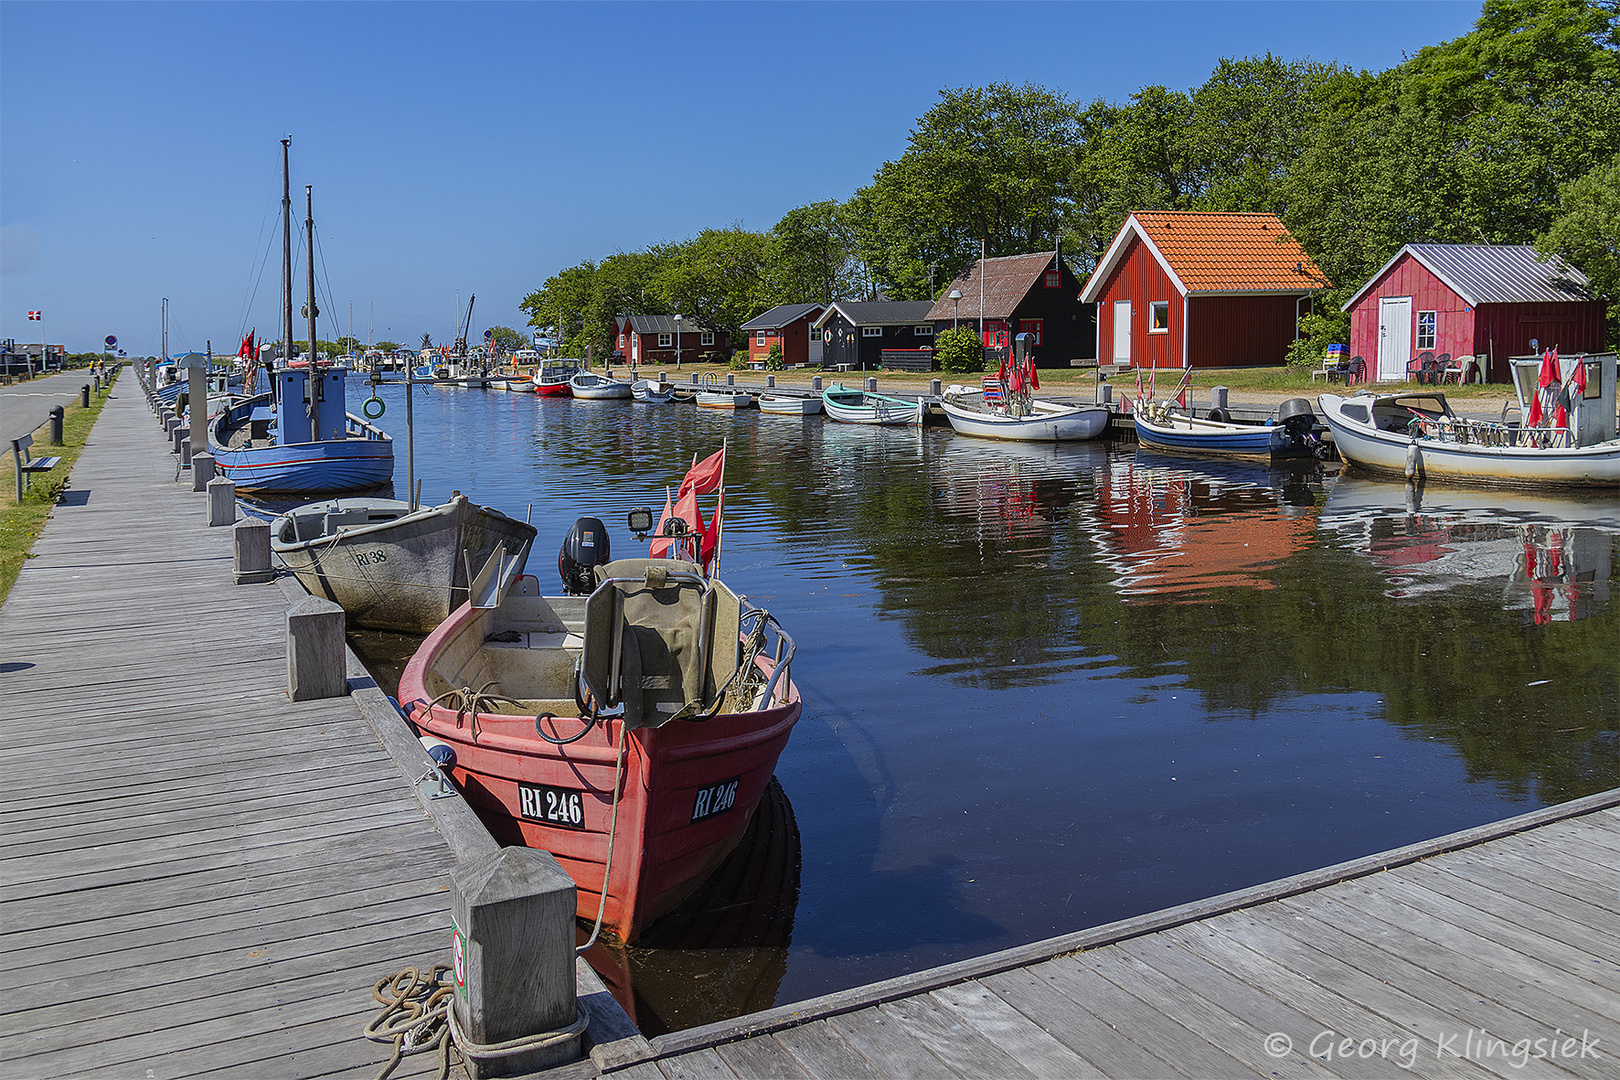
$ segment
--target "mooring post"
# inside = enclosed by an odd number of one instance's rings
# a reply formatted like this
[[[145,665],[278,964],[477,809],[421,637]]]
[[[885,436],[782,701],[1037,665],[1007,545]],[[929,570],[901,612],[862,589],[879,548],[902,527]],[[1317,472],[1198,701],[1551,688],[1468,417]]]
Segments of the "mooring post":
[[[867,392],[877,392],[877,383],[878,381],[876,377],[867,377],[865,383]]]
[[[234,525],[236,516],[235,491],[234,481],[214,475],[205,485],[208,501],[208,523],[209,527]],[[212,455],[207,455],[209,459],[208,473],[213,474]],[[196,459],[194,459],[194,470],[196,467]]]
[[[214,459],[212,454],[206,451],[201,451],[191,455],[193,491],[202,492],[207,490],[208,485],[214,477]]]
[[[939,379],[931,379],[929,392],[933,397],[938,397],[942,395],[942,381]]]
[[[237,585],[269,582],[273,576],[270,563],[270,532],[269,523],[261,520],[249,519],[236,524],[233,531],[234,563],[234,580]]]
[[[822,391],[823,387],[823,380],[821,376],[817,375],[812,378],[812,390],[818,392]]]
[[[308,596],[289,610],[286,617],[288,696],[293,701],[313,700],[341,696],[347,691],[345,667],[345,613],[338,604],[320,597]]]
[[[176,424],[169,432],[172,453],[179,453],[181,442],[189,436],[190,428],[186,426],[177,417]]]
[[[1224,410],[1228,409],[1228,402],[1229,392],[1228,387],[1221,385],[1211,387],[1210,401],[1212,410],[1218,408]]]
[[[766,382],[767,388],[774,388],[776,384],[776,380],[774,375],[766,375]]]
[[[192,452],[191,441],[189,437],[180,438],[179,451],[182,467],[189,467],[192,463]]]
[[[455,992],[452,1007],[460,1046],[475,1080],[524,1073],[580,1057],[580,1036],[586,1018],[577,1012],[575,966],[575,886],[549,853],[533,848],[508,847],[456,868],[451,875],[452,955]],[[477,1048],[531,1038],[534,1044],[510,1055],[479,1056]]]

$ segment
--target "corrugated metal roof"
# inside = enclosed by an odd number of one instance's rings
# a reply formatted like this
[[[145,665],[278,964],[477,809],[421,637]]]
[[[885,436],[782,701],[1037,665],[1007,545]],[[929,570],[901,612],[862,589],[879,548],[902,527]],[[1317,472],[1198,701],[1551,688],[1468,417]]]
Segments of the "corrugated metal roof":
[[[794,304],[778,305],[764,312],[742,325],[741,330],[778,329],[799,319],[809,312],[818,312],[825,306],[817,303]]]
[[[1004,319],[1010,316],[1032,287],[1039,282],[1045,270],[1054,264],[1056,251],[1043,252],[991,258],[975,262],[953,281],[935,301],[925,317],[929,321],[941,321],[955,318],[976,319],[980,317],[981,269],[982,264],[983,318]],[[948,297],[951,290],[961,290],[962,296],[959,305]]]
[[[1557,256],[1543,260],[1530,245],[1414,245],[1405,248],[1468,303],[1572,302],[1594,300],[1590,282],[1586,275]]]
[[[633,331],[640,334],[653,333],[675,333],[677,329],[676,321],[672,315],[633,315],[628,317],[628,323]],[[678,330],[683,334],[698,332],[713,332],[714,328],[699,323],[694,317],[683,317],[680,321]]]
[[[817,321],[816,325],[822,325],[834,310],[841,312],[848,321],[857,326],[917,324],[928,322],[928,311],[933,306],[930,300],[917,301],[835,302]]]

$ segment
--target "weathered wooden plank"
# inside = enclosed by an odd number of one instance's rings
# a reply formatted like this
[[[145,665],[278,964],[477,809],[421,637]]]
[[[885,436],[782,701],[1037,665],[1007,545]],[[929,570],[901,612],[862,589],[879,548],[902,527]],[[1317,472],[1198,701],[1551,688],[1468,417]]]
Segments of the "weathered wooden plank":
[[[721,1058],[738,1076],[768,1080],[806,1080],[810,1075],[770,1036],[723,1044],[714,1048]]]
[[[966,1076],[1032,1077],[1031,1073],[970,1025],[961,1022],[944,1006],[926,994],[880,1005],[883,1013],[903,1026],[912,1037],[945,1063],[953,1072]]]
[[[1064,962],[1062,958],[1030,968],[1010,971],[981,980],[986,986],[1108,1077],[1152,1077],[1189,1075],[1136,1043],[1116,1026],[1082,1007],[1071,997],[1059,990],[1044,974],[1049,966]]]
[[[667,1080],[736,1080],[736,1075],[713,1048],[704,1048],[670,1058],[659,1059],[656,1063]]]
[[[1451,868],[1422,868],[1420,872],[1408,872],[1412,883],[1479,910],[1510,919],[1517,924],[1560,940],[1572,941],[1579,935],[1583,950],[1599,955],[1620,956],[1620,911],[1603,912],[1594,906],[1555,890],[1538,887],[1503,874],[1493,874],[1488,867],[1462,873]]]
[[[1295,1077],[1321,1077],[1335,1074],[1301,1054],[1279,1056],[1266,1052],[1267,1039],[1299,1014],[1178,946],[1154,935],[1085,954],[1095,971],[1153,1006],[1258,1074]],[[1290,986],[1286,983],[1272,989],[1279,997],[1287,998]],[[1375,1068],[1370,1075],[1396,1075]]]
[[[1007,1053],[1032,1075],[1060,1080],[1100,1080],[1103,1074],[1093,1065],[980,983],[975,981],[932,991],[932,997]]]
[[[874,1007],[827,1018],[826,1024],[885,1076],[896,1078],[922,1078],[953,1077],[958,1075],[920,1043],[899,1023]]]
[[[884,1076],[823,1020],[813,1023],[785,1029],[774,1034],[775,1040],[800,1066],[809,1076],[847,1078],[851,1080],[880,1080]]]

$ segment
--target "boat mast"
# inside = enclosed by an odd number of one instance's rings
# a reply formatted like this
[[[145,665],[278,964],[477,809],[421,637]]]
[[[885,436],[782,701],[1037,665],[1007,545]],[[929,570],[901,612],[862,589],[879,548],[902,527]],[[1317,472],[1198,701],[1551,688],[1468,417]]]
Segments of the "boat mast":
[[[165,296],[162,301],[162,330],[161,359],[165,361],[168,359],[167,330],[167,317],[169,301]]]
[[[283,197],[282,204],[283,238],[282,294],[283,304],[282,339],[283,367],[290,365],[293,330],[292,300],[291,296],[292,280],[290,216],[291,211],[288,152],[291,140],[290,136],[281,140],[283,152]],[[272,378],[273,401],[279,401],[279,384]]]
[[[306,222],[308,251],[307,256],[307,307],[309,342],[309,363],[312,380],[317,359],[316,317],[317,311],[315,294],[314,239],[314,224],[312,214],[312,185],[306,185]],[[312,391],[311,396],[311,408],[314,408],[314,395]]]

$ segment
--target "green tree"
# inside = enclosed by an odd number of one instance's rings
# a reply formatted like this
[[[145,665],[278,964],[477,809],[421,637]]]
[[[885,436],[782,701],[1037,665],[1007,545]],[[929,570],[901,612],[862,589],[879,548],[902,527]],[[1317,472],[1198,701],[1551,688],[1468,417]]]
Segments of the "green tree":
[[[770,306],[767,276],[769,237],[736,224],[728,228],[704,230],[694,238],[668,248],[653,277],[654,288],[667,311],[681,313],[703,328],[725,331],[735,337],[741,325]]]
[[[937,334],[935,340],[935,357],[941,371],[956,374],[978,373],[986,370],[983,348],[978,334],[970,327],[963,326]]]
[[[779,341],[772,344],[766,356],[765,363],[766,370],[775,371],[784,370],[785,364],[781,345]]]
[[[525,335],[514,329],[503,326],[495,326],[489,328],[491,332],[490,344],[497,349],[510,353],[526,347],[528,343]]]
[[[982,239],[990,257],[1049,249],[1060,235],[1072,201],[1071,187],[1077,143],[1077,109],[1063,94],[1038,86],[995,83],[984,88],[947,89],[912,131],[906,152],[896,161],[885,162],[852,202],[858,248],[879,285],[892,299],[928,298],[931,266],[936,287],[950,280],[978,257]]]
[[[859,257],[856,236],[847,208],[835,201],[829,200],[791,209],[771,230],[767,252],[770,299],[777,303],[827,302],[866,296],[864,266]]]
[[[1537,250],[1545,255],[1558,254],[1588,275],[1595,292],[1609,301],[1607,334],[1609,349],[1620,347],[1620,159],[1605,166],[1599,166],[1560,190],[1560,213],[1535,240]]]
[[[403,347],[398,343],[386,340],[375,343],[375,348],[382,351],[387,352],[396,351]]]

